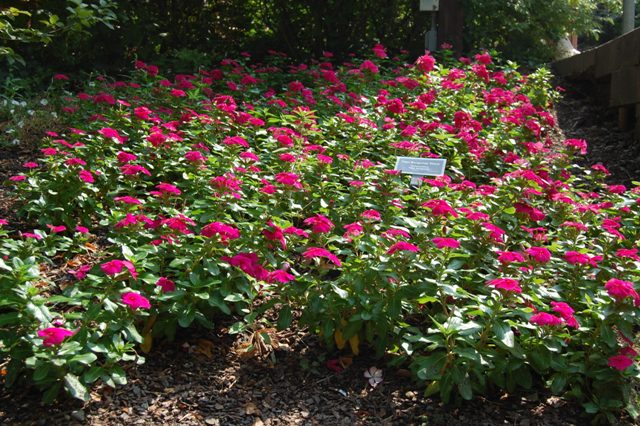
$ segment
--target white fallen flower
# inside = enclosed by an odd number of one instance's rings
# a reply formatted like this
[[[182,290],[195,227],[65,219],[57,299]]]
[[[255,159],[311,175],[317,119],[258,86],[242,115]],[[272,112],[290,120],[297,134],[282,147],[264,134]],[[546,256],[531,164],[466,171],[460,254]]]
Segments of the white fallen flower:
[[[377,368],[374,365],[364,372],[364,377],[368,379],[370,384],[373,386],[371,387],[376,387],[377,385],[383,381],[382,374],[382,370]]]

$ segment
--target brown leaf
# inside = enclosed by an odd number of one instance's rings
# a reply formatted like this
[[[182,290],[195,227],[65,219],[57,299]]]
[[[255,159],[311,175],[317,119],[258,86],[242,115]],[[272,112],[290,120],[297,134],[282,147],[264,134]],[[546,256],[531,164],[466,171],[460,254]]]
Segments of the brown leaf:
[[[209,359],[211,359],[213,356],[214,343],[208,340],[204,339],[199,339],[196,341],[196,345],[195,352],[196,352],[202,355],[203,355]]]

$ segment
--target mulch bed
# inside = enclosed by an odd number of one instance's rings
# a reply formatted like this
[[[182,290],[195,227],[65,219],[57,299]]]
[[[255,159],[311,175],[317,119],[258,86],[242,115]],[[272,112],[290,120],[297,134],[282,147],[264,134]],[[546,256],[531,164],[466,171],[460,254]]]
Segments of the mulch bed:
[[[86,404],[66,398],[51,406],[42,406],[38,390],[19,385],[10,392],[0,387],[0,424],[66,424],[114,425],[119,424],[241,425],[444,425],[574,425],[588,423],[581,407],[558,397],[532,392],[511,395],[499,394],[444,406],[437,398],[423,398],[423,389],[414,383],[406,370],[386,368],[384,360],[377,360],[365,353],[353,359],[353,363],[340,373],[327,369],[326,360],[340,355],[328,352],[315,337],[295,328],[277,334],[278,348],[265,357],[243,357],[241,336],[232,336],[220,328],[214,331],[184,330],[175,342],[159,344],[148,356],[145,365],[127,365],[129,384],[115,389],[99,384],[92,392],[92,400]],[[640,144],[633,141],[633,133],[617,131],[615,111],[610,111],[595,103],[589,94],[589,86],[561,83],[568,90],[556,109],[560,129],[567,138],[587,139],[591,149],[583,164],[604,163],[612,173],[611,182],[626,183],[640,179]],[[21,164],[37,156],[37,143],[31,142],[20,148],[0,148],[0,182],[19,171]],[[0,217],[13,219],[12,198],[6,187],[0,186]],[[372,365],[384,370],[384,381],[374,389],[362,375]],[[629,420],[621,419],[622,424],[631,424]]]

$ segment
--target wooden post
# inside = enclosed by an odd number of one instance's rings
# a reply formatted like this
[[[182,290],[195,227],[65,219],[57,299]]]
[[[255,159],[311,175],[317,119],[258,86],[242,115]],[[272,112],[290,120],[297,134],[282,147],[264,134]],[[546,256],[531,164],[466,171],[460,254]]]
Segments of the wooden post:
[[[438,45],[440,46],[444,43],[452,44],[452,49],[457,54],[461,54],[463,42],[464,13],[461,0],[440,0],[439,4],[438,23]]]

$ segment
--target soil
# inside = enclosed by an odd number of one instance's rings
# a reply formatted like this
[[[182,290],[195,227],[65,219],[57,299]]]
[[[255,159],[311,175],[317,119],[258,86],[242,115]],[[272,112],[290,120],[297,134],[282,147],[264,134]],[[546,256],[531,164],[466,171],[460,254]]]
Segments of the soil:
[[[144,365],[127,365],[128,384],[114,389],[101,384],[94,388],[87,404],[71,399],[63,399],[52,406],[42,406],[37,389],[19,385],[10,391],[0,388],[0,423],[44,425],[71,424],[107,425],[130,424],[231,425],[445,425],[575,425],[588,423],[590,419],[584,416],[582,407],[564,399],[541,393],[498,394],[487,397],[476,397],[471,401],[445,405],[436,398],[425,398],[421,387],[413,383],[407,370],[386,367],[386,360],[376,360],[367,354],[341,360],[347,367],[340,373],[327,368],[327,359],[338,358],[339,354],[329,352],[314,336],[296,328],[273,335],[278,347],[262,356],[247,357],[242,348],[247,336],[232,335],[222,326],[213,331],[187,329],[172,343],[165,342],[153,348]],[[556,109],[560,131],[568,138],[587,139],[591,151],[582,163],[586,165],[602,162],[612,171],[611,182],[627,183],[640,179],[640,144],[633,141],[633,133],[617,130],[615,113],[597,104],[589,94],[590,87],[562,81],[561,85],[568,90]],[[19,149],[0,146],[0,182],[19,171],[21,164],[37,156],[37,144],[35,140]],[[12,198],[6,187],[0,186],[0,218],[13,218]],[[383,369],[383,382],[373,388],[363,375],[372,365]],[[627,419],[621,419],[621,424],[633,424]]]

